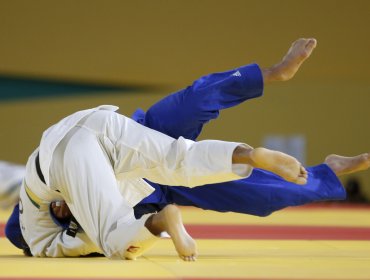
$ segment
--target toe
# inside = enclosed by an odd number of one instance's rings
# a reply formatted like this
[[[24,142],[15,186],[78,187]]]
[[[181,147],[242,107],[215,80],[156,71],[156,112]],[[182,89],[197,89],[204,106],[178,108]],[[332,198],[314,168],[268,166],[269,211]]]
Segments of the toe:
[[[190,261],[194,261],[194,260],[193,256],[180,256],[181,259],[188,262]]]
[[[308,173],[306,169],[302,166],[300,168],[300,172],[301,176],[305,177],[306,179],[308,177]]]
[[[306,45],[306,49],[310,51],[311,50],[316,47],[317,43],[317,40],[313,38],[309,39],[308,38]]]
[[[302,177],[298,177],[295,183],[299,185],[305,185],[307,182],[307,178]]]

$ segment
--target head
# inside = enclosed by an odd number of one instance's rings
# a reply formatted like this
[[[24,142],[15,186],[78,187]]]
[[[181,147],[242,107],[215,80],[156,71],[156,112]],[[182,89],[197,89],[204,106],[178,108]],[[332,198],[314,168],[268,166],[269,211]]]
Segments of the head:
[[[21,202],[15,206],[13,211],[6,225],[5,230],[5,234],[9,241],[18,248],[23,250],[23,253],[27,256],[32,256],[30,249],[23,237],[22,233],[19,219],[20,211],[20,206],[22,210],[22,205]],[[69,209],[67,204],[63,201],[58,201],[50,203],[50,211],[51,217],[56,224],[64,229],[68,229],[69,224],[72,216],[71,212]]]

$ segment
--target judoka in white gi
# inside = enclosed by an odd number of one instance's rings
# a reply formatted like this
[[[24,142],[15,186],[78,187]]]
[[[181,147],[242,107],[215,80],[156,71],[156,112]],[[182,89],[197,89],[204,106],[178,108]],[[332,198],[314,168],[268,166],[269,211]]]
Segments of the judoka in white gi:
[[[282,62],[270,68],[261,70],[257,65],[249,65],[227,72],[210,75],[197,80],[191,87],[169,96],[156,104],[146,113],[139,111],[133,117],[137,122],[156,130],[148,129],[125,117],[113,112],[116,107],[106,106],[74,113],[49,129],[43,135],[40,146],[30,157],[27,166],[26,177],[21,191],[20,220],[23,237],[34,256],[76,256],[99,252],[111,258],[134,258],[142,253],[154,239],[152,233],[156,234],[163,230],[168,231],[181,258],[194,261],[197,253],[195,243],[186,233],[176,208],[167,206],[157,215],[145,214],[149,205],[156,204],[161,211],[163,204],[174,203],[222,211],[233,211],[263,216],[287,206],[327,199],[344,199],[345,193],[336,176],[348,172],[354,172],[368,167],[369,159],[367,154],[352,158],[333,156],[328,157],[325,164],[306,171],[297,160],[281,153],[260,148],[254,149],[245,144],[216,141],[206,141],[194,142],[181,137],[195,139],[201,131],[203,124],[218,116],[218,111],[262,94],[263,82],[290,79],[316,46],[315,39],[302,39],[295,42]],[[65,200],[74,216],[84,231],[70,235],[55,223],[49,212],[51,201]],[[257,198],[252,205],[244,207],[237,205],[237,200],[230,204],[240,188],[250,199]],[[268,201],[267,196],[282,197],[281,201]],[[218,203],[217,199],[227,194],[229,188],[230,196]],[[167,187],[178,185],[191,187],[205,185],[197,188]],[[138,204],[138,208],[136,219],[133,207]],[[307,188],[296,185],[306,183],[308,178]],[[175,138],[171,138],[156,131],[161,131]],[[226,181],[230,183],[208,185]],[[157,190],[152,196],[153,187]]]

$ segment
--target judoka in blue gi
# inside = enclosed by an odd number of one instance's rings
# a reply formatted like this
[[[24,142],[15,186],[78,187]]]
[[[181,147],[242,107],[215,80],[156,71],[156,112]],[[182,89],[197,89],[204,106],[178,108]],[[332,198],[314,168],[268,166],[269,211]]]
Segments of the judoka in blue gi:
[[[168,204],[175,204],[185,206],[194,206],[199,208],[221,212],[234,212],[259,216],[267,216],[276,211],[291,206],[296,206],[318,201],[337,200],[342,200],[347,197],[344,189],[333,170],[327,164],[337,158],[332,156],[327,158],[326,163],[307,168],[308,174],[308,180],[304,187],[291,183],[272,173],[255,167],[250,177],[235,181],[201,186],[191,189],[179,186],[169,187],[149,182],[157,190],[138,204],[136,210],[153,207],[159,209]],[[168,96],[156,103],[146,112],[139,110],[135,112],[132,118],[143,125],[162,132],[175,138],[182,136],[188,139],[196,140],[202,130],[204,124],[218,117],[221,110],[236,106],[245,101],[262,96],[264,83],[271,81],[286,80],[292,77],[277,78],[271,76],[267,82],[266,76],[257,64],[252,64],[221,73],[210,74],[195,81],[192,86]],[[316,46],[316,42],[312,39],[304,42],[312,52],[312,47]],[[295,44],[303,42],[298,40]]]

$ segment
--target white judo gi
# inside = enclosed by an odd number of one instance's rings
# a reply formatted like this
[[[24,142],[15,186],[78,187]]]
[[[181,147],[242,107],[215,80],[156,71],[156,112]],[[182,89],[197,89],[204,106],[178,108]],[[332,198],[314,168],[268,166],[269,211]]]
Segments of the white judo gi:
[[[100,252],[111,258],[132,258],[132,252],[135,256],[142,252],[139,243],[154,238],[144,225],[149,215],[145,215],[137,220],[132,207],[154,190],[143,178],[165,185],[181,185],[191,187],[214,183],[241,179],[249,176],[253,170],[251,166],[240,164],[232,164],[232,155],[234,150],[240,143],[211,140],[195,142],[183,138],[175,139],[145,127],[124,116],[114,112],[119,107],[111,106],[101,106],[96,108],[78,112],[67,117],[44,132],[39,148],[30,156],[26,169],[26,175],[20,194],[20,223],[23,236],[34,256],[48,256],[55,257],[84,255],[94,252]],[[50,201],[65,200],[74,216],[84,230],[75,237],[68,236],[62,228],[55,224],[49,212]],[[38,153],[41,168],[46,184],[41,181],[36,171],[35,160]]]

